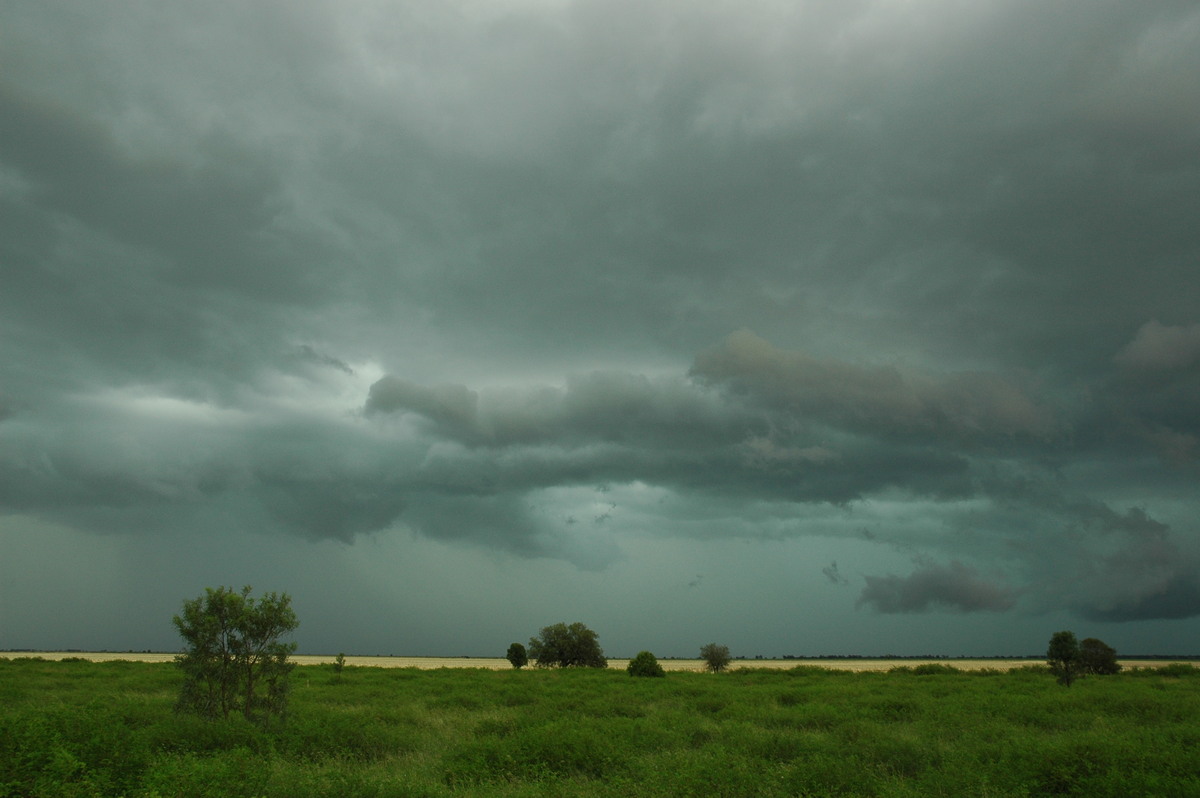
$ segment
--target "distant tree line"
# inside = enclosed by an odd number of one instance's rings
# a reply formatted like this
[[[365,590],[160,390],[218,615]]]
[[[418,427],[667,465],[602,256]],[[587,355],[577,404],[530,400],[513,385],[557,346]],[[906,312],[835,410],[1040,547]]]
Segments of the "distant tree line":
[[[581,622],[568,624],[561,622],[543,628],[529,641],[528,648],[517,641],[511,644],[506,653],[506,659],[518,670],[532,660],[538,668],[607,667],[607,662],[596,633]],[[704,660],[707,670],[717,673],[726,669],[732,659],[728,646],[709,643],[700,648],[700,658]],[[643,651],[631,660],[627,668],[631,676],[664,676],[663,669],[652,652]]]

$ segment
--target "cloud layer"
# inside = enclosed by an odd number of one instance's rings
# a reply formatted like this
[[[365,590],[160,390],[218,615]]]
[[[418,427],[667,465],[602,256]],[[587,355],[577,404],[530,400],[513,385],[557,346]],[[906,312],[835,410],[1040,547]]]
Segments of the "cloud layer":
[[[867,639],[878,616],[916,631],[926,615],[949,619],[941,645],[972,638],[974,612],[1014,631],[1040,617],[1109,625],[1142,646],[1163,648],[1200,615],[1196,485],[1200,434],[1200,308],[1190,288],[1200,247],[1200,13],[1191,2],[849,2],[652,4],[593,0],[416,3],[399,0],[141,6],[18,1],[0,31],[0,529],[10,547],[62,578],[59,540],[94,540],[96,556],[179,563],[180,583],[230,582],[220,547],[247,546],[247,573],[288,579],[313,596],[337,590],[318,579],[331,545],[343,547],[345,585],[372,571],[361,552],[405,543],[426,558],[428,585],[458,584],[470,568],[484,605],[500,606],[510,567],[533,581],[562,569],[609,579],[610,592],[673,607],[669,585],[736,605],[735,578],[774,589],[755,641],[785,635],[797,591]],[[293,562],[277,574],[257,538],[287,542]],[[775,577],[774,545],[809,556]],[[525,607],[535,629],[555,620],[547,600]],[[45,626],[33,601],[18,616],[22,630]]]

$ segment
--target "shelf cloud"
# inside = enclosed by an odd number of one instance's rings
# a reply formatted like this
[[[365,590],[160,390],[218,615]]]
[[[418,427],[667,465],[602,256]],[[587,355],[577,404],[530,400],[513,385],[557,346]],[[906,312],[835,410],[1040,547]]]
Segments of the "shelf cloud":
[[[207,585],[250,583],[296,596],[305,651],[492,654],[550,622],[583,618],[605,637],[606,650],[689,656],[711,639],[751,653],[1040,652],[1051,632],[1074,626],[1123,650],[1163,652],[1194,636],[1200,612],[1197,476],[1200,434],[1200,306],[1192,290],[1200,245],[1200,12],[1189,2],[698,2],[683,6],[594,0],[417,3],[410,0],[137,6],[105,0],[79,6],[17,0],[0,34],[0,356],[0,647],[171,648],[170,614]]]

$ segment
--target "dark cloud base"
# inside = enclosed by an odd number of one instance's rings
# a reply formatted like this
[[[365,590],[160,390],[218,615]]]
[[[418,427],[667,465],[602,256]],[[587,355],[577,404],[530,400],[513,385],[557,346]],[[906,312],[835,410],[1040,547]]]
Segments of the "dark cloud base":
[[[698,356],[688,378],[649,379],[619,374],[597,374],[569,381],[566,390],[546,389],[494,399],[457,384],[426,388],[389,376],[372,384],[365,408],[368,418],[413,417],[442,448],[421,466],[422,489],[460,495],[462,500],[532,493],[555,485],[645,482],[682,495],[717,496],[742,507],[757,501],[844,506],[868,503],[892,492],[939,506],[928,522],[948,526],[961,503],[972,502],[971,533],[1001,549],[1001,559],[988,564],[1007,572],[1012,582],[983,578],[977,569],[954,558],[949,565],[924,564],[907,577],[868,575],[858,605],[881,612],[1049,610],[1065,602],[1086,617],[1107,620],[1195,616],[1200,609],[1185,586],[1194,584],[1200,564],[1175,531],[1137,507],[1121,514],[1100,501],[1073,494],[1063,478],[1066,468],[1045,466],[1057,457],[1096,457],[1094,447],[1122,449],[1136,441],[1077,441],[1066,419],[1113,412],[1109,407],[1055,407],[1050,399],[1033,398],[1007,377],[983,373],[936,377],[830,361],[778,349],[745,330]],[[490,541],[496,545],[535,525],[519,511],[508,533],[493,524]]]
[[[817,559],[794,569],[813,581],[865,631],[879,618],[917,628],[924,617],[1061,618],[1144,629],[1199,616],[1200,307],[1192,287],[1200,248],[1200,13],[1192,2],[949,3],[653,4],[588,0],[560,3],[369,2],[134,6],[103,0],[83,6],[16,0],[0,33],[0,520],[32,535],[51,559],[55,524],[138,558],[168,542],[177,563],[254,535],[356,551],[398,534],[460,555],[438,562],[448,571],[478,555],[545,574],[564,566],[615,579],[643,547],[675,545],[686,559],[719,542],[812,541]],[[706,573],[690,593],[724,590],[719,574]],[[621,583],[613,592],[654,598],[652,585]],[[770,617],[791,617],[790,598],[770,599]]]
[[[881,613],[902,613],[923,612],[939,608],[965,612],[1001,612],[1012,608],[1015,603],[1013,591],[1005,586],[984,579],[973,569],[953,560],[948,566],[925,565],[906,577],[891,576],[866,576],[866,586],[859,597],[858,604],[868,606]]]

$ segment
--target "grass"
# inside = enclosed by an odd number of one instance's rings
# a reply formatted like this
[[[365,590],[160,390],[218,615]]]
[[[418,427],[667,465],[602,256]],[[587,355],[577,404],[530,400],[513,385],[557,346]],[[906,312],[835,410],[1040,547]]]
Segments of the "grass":
[[[346,666],[339,679],[331,666],[300,666],[294,673],[290,715],[284,724],[266,731],[242,721],[211,723],[172,713],[181,678],[171,665],[127,662],[98,663],[0,659],[0,796],[460,796],[885,796],[1200,795],[1200,670],[1186,666],[1083,679],[1067,690],[1040,667],[1004,672],[965,672],[941,665],[856,674],[805,666],[789,670],[738,670],[725,674],[671,673],[664,679],[633,679],[618,670],[524,671],[383,669]]]

